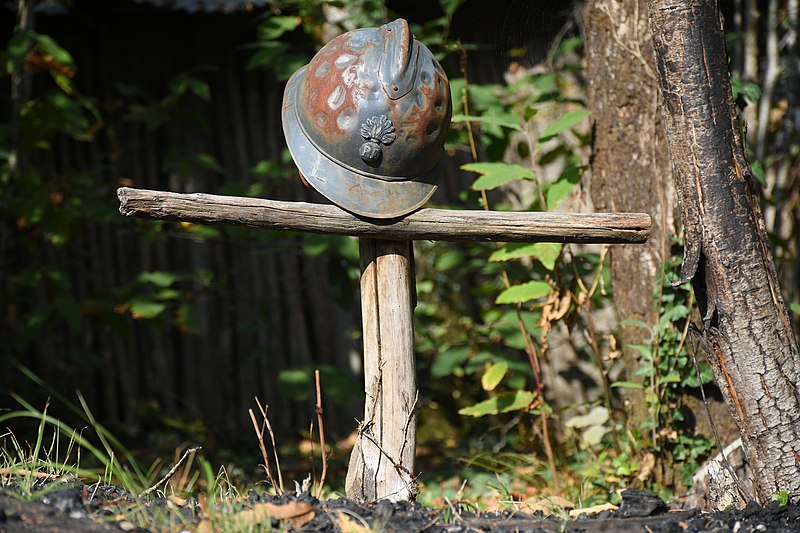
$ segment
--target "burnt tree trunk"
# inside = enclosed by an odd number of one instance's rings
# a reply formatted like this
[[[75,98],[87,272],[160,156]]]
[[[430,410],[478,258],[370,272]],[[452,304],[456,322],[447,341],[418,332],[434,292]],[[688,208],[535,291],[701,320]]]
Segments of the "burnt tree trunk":
[[[648,0],[649,11],[668,142],[682,213],[685,238],[685,252],[681,275],[683,281],[692,281],[702,319],[698,334],[719,385],[741,433],[747,458],[752,468],[757,499],[763,502],[779,491],[786,491],[794,501],[800,498],[800,353],[778,282],[751,171],[741,141],[728,78],[727,57],[717,3],[713,0]]]
[[[669,253],[666,237],[675,233],[673,187],[658,97],[658,90],[645,0],[592,0],[587,3],[585,11],[586,75],[588,82],[588,104],[593,120],[593,138],[591,168],[591,195],[597,211],[631,210],[648,212],[652,219],[651,239],[640,247],[614,246],[610,252],[611,268],[615,305],[620,320],[637,320],[652,326],[658,322],[659,309],[653,296],[660,282],[660,270]],[[620,330],[626,379],[637,380],[634,374],[641,363],[641,354],[630,346],[645,344],[651,332],[635,326],[623,326]],[[624,389],[627,410],[632,424],[638,426],[648,414],[643,389]]]

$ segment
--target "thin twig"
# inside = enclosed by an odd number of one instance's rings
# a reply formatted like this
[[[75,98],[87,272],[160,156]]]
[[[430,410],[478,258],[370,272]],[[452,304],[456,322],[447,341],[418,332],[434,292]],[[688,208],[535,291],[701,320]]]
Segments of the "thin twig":
[[[319,370],[317,369],[315,372],[316,396],[317,395],[316,411],[318,423],[321,450],[322,470],[317,491],[316,497],[320,499],[325,481],[327,470],[327,455],[325,443],[325,438],[323,420],[323,409]]]
[[[310,422],[309,433],[309,437],[310,451],[308,460],[309,460],[310,471],[309,475],[306,479],[310,481],[311,490],[309,491],[310,495],[316,483],[316,473],[314,461],[314,423],[313,418]],[[296,486],[297,484],[296,480],[295,482]]]
[[[400,456],[401,460],[404,455],[404,451],[408,441],[409,429],[411,424],[414,419],[415,410],[418,402],[419,396],[419,389],[416,392],[414,401],[409,409],[406,401],[407,414],[407,418],[403,434],[403,442],[400,451]]]
[[[153,485],[139,494],[137,498],[142,498],[148,494],[153,491],[162,484],[167,482],[176,472],[190,454],[202,449],[202,447],[198,446],[186,450],[183,455],[180,459],[170,470],[163,478]]]
[[[92,493],[88,499],[88,503],[93,501],[97,491],[99,488],[101,481],[99,478],[98,481],[94,484],[94,488],[92,492]]]
[[[275,480],[270,467],[268,455],[263,438],[263,426],[260,430],[252,408],[248,410],[249,414],[255,430],[264,462],[264,467],[268,480],[275,490],[279,492],[278,486]]]
[[[278,478],[278,482],[281,494],[284,490],[284,486],[277,448],[273,430],[268,418],[268,405],[261,405],[257,397],[256,398],[256,402],[262,414],[267,430],[269,433],[273,450]]]

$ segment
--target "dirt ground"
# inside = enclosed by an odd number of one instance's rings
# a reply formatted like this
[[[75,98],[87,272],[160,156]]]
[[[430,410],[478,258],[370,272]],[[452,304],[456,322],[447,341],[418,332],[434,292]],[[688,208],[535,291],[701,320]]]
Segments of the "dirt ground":
[[[743,509],[709,513],[694,510],[673,512],[655,495],[641,491],[624,491],[621,506],[616,511],[604,511],[595,515],[572,518],[509,511],[475,514],[457,505],[439,509],[426,508],[412,503],[391,504],[385,501],[363,506],[346,499],[318,500],[308,495],[275,497],[251,494],[242,508],[220,518],[230,524],[240,524],[242,529],[316,532],[369,531],[396,532],[536,532],[549,533],[572,532],[638,532],[775,533],[800,531],[800,506],[793,504],[782,506],[775,502],[764,507],[752,503]],[[35,501],[24,501],[6,491],[0,492],[0,532],[37,531],[66,532],[147,531],[136,526],[125,511],[134,508],[131,496],[116,488],[81,485],[49,492]],[[215,532],[219,523],[204,518],[205,513],[198,502],[177,502],[163,498],[154,498],[136,508],[159,518],[160,530],[171,531]],[[227,511],[218,510],[218,517]]]

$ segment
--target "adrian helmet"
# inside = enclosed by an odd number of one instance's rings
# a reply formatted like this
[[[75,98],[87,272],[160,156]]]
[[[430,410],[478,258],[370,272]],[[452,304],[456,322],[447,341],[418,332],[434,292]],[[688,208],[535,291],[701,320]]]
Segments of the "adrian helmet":
[[[412,35],[405,20],[399,19],[378,28],[357,29],[334,38],[289,79],[284,95],[282,117],[284,132],[290,152],[302,176],[307,183],[335,204],[358,215],[374,218],[393,218],[405,215],[422,206],[434,194],[443,165],[443,148],[452,113],[448,78],[431,52]]]

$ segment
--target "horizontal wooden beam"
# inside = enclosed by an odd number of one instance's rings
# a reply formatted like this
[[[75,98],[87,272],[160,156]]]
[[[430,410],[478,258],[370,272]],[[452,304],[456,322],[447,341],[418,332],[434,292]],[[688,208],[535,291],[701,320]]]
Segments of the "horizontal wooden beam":
[[[259,228],[403,240],[488,241],[509,242],[636,243],[644,243],[649,236],[651,220],[648,214],[639,213],[576,214],[555,212],[503,212],[472,210],[421,209],[403,218],[386,221],[362,219],[332,205],[280,201],[246,197],[223,196],[198,193],[189,194],[137,189],[124,187],[117,190],[121,204],[120,212],[126,216],[209,224],[223,224]]]

